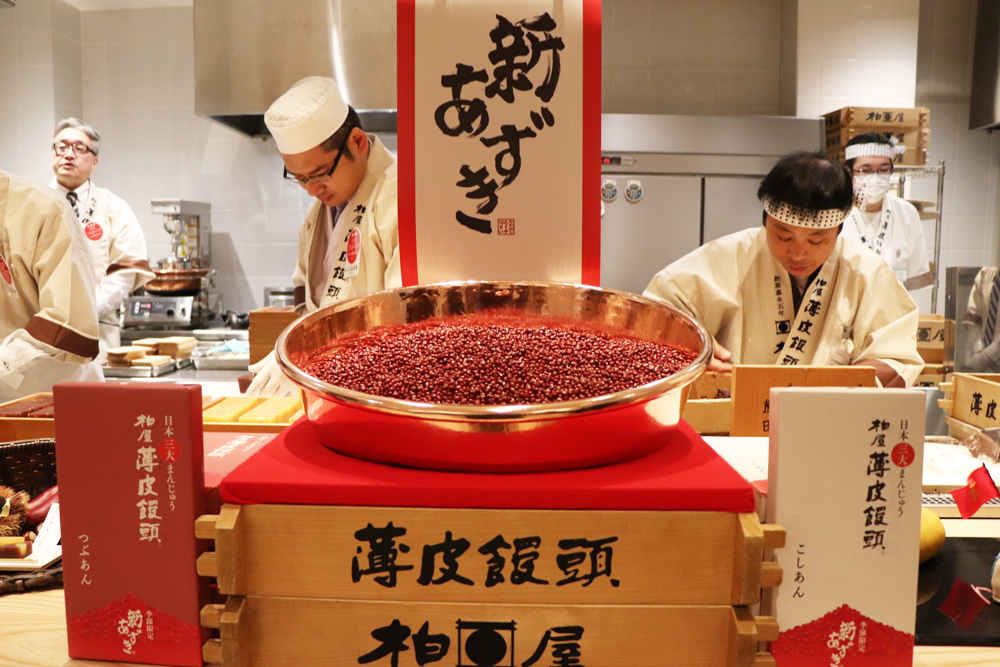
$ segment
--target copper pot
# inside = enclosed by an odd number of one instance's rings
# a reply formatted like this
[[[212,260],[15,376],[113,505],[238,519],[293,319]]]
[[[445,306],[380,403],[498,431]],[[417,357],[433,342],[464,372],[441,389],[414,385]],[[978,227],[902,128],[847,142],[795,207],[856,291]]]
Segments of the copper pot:
[[[156,277],[142,286],[146,291],[153,294],[165,294],[196,293],[202,289],[202,281],[211,275],[213,270],[206,268],[193,268],[189,269],[165,269],[153,270]]]

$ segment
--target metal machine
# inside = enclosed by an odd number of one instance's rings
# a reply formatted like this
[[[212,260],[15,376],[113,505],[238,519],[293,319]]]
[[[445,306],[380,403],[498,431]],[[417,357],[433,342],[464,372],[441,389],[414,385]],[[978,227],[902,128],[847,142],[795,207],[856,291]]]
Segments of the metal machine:
[[[210,204],[176,199],[152,200],[153,212],[164,215],[164,229],[171,235],[171,254],[157,262],[156,277],[127,299],[121,317],[122,328],[165,329],[192,329],[209,327],[214,321],[221,323],[221,295],[214,291],[214,271],[211,267],[211,227]]]

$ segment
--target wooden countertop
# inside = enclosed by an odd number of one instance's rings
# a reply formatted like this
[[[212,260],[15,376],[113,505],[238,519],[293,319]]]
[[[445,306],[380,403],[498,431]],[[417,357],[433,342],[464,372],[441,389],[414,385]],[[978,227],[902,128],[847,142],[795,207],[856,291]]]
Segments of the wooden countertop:
[[[67,654],[65,627],[64,597],[62,588],[44,591],[0,596],[0,663],[0,667],[130,667],[135,663],[70,660]],[[1000,663],[1000,648],[964,648],[917,646],[915,650],[914,667],[994,667]]]

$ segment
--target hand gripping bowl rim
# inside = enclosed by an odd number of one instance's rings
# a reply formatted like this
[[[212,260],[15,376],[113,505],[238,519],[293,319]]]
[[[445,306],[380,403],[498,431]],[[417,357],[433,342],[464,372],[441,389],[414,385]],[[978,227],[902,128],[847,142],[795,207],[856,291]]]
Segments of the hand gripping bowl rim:
[[[452,281],[383,290],[334,303],[302,316],[287,326],[280,334],[275,345],[275,356],[279,366],[289,379],[301,389],[349,406],[366,408],[379,413],[441,421],[484,422],[507,422],[547,420],[604,409],[620,408],[643,403],[689,384],[702,373],[713,354],[713,340],[701,323],[669,304],[632,293],[580,284],[538,281]],[[628,390],[589,398],[547,403],[507,405],[474,405],[427,403],[377,396],[352,390],[325,382],[302,371],[287,358],[286,343],[288,337],[295,328],[324,317],[327,312],[346,310],[364,301],[381,295],[409,290],[443,288],[475,285],[541,287],[567,287],[604,293],[623,299],[666,309],[685,320],[694,328],[702,342],[702,350],[690,364],[666,377]]]

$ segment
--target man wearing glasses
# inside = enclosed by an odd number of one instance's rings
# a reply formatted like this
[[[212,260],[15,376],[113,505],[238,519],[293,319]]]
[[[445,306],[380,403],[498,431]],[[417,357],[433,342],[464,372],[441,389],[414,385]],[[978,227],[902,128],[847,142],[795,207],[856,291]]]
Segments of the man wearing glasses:
[[[84,236],[67,202],[49,189],[0,170],[0,335],[0,403],[39,392],[50,391],[54,384],[66,381],[102,381],[101,367],[94,360],[98,353],[98,324],[94,301],[94,272]]]
[[[919,214],[913,205],[898,197],[888,194],[893,168],[893,160],[903,147],[897,146],[895,138],[876,133],[865,133],[852,138],[845,147],[845,165],[852,170],[855,191],[863,202],[863,210],[855,207],[845,221],[843,233],[845,237],[858,239],[887,262],[907,290],[915,290],[933,284],[933,276],[929,267],[928,255]]]
[[[305,189],[314,201],[299,231],[298,261],[293,276],[296,309],[307,313],[338,301],[401,285],[398,242],[396,161],[376,136],[364,133],[356,112],[345,102],[334,79],[323,77],[308,77],[297,82],[268,109],[264,118],[284,162],[284,177]],[[249,369],[257,375],[246,393],[253,395],[294,395],[295,387],[278,368],[272,354]]]
[[[49,186],[65,197],[75,212],[93,258],[96,284],[96,301],[100,325],[100,347],[102,358],[106,350],[120,345],[120,331],[116,311],[123,298],[155,276],[148,262],[144,236],[135,215],[126,202],[109,191],[94,184],[90,178],[98,163],[100,136],[94,129],[75,118],[67,118],[57,124],[53,139],[53,167],[55,177]]]

